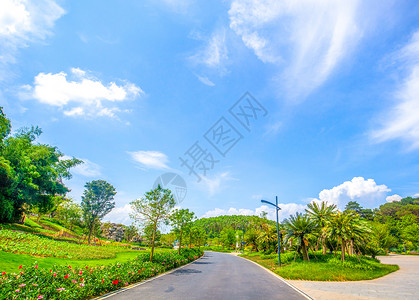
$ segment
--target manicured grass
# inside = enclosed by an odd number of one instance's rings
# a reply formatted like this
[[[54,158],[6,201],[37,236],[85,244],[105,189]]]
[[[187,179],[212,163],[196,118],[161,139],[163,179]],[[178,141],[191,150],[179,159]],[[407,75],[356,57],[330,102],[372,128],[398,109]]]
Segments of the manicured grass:
[[[0,251],[0,272],[13,272],[18,273],[18,267],[21,265],[30,266],[36,263],[41,267],[46,269],[50,269],[57,265],[70,265],[81,268],[87,266],[92,267],[99,266],[108,265],[119,262],[122,263],[133,259],[137,257],[139,253],[143,253],[146,251],[139,251],[125,252],[117,253],[115,258],[103,259],[88,259],[84,260],[78,259],[73,259],[50,257],[37,257],[29,255],[23,254],[18,254]]]
[[[368,280],[381,277],[399,269],[398,265],[388,265],[382,264],[370,258],[360,257],[361,263],[354,257],[348,257],[346,261],[342,263],[340,260],[340,255],[335,257],[333,254],[324,255],[316,253],[317,261],[313,256],[310,262],[305,262],[300,259],[294,261],[289,258],[294,256],[294,253],[283,254],[285,263],[283,263],[282,267],[278,269],[278,258],[275,258],[277,254],[271,255],[261,255],[258,253],[253,253],[250,255],[240,255],[243,257],[258,263],[263,266],[271,270],[286,279],[299,280],[324,281],[347,281]]]

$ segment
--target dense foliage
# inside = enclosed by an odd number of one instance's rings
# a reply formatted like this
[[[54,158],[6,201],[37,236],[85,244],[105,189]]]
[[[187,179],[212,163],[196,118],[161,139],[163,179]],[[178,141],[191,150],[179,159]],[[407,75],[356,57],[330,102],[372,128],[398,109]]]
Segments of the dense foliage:
[[[53,209],[60,197],[64,196],[68,191],[67,187],[63,184],[62,180],[72,178],[69,169],[82,162],[76,158],[64,159],[64,155],[55,147],[49,145],[36,143],[36,139],[41,135],[42,131],[37,127],[19,129],[16,134],[11,135],[11,125],[0,107],[0,221],[1,223],[8,222],[20,221],[24,213],[32,209],[36,210],[39,213],[45,213]]]

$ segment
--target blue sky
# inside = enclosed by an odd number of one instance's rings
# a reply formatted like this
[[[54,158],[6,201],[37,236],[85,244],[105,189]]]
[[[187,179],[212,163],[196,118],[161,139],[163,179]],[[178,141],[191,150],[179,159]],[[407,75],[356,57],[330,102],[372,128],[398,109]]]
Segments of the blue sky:
[[[277,194],[281,203],[281,218],[302,210],[309,201],[327,201],[343,208],[348,201],[355,200],[369,208],[419,193],[419,3],[415,1],[346,1],[318,0],[286,1],[282,0],[204,1],[185,0],[105,1],[3,0],[0,5],[0,104],[16,129],[23,126],[38,125],[44,132],[39,141],[57,146],[66,155],[83,159],[85,164],[73,170],[73,179],[67,182],[74,200],[79,201],[86,182],[97,179],[107,180],[117,188],[116,207],[105,219],[129,224],[129,203],[151,189],[157,177],[168,172],[178,173],[187,183],[187,196],[179,205],[193,210],[199,217],[226,214],[258,214],[264,209],[272,219],[275,211],[260,204],[260,199],[273,200]],[[191,153],[200,158],[193,167],[200,179],[189,171],[179,158],[192,160]],[[249,122],[249,129],[239,122],[240,116]],[[234,111],[237,119],[228,111],[236,104]],[[241,108],[247,116],[236,114]]]

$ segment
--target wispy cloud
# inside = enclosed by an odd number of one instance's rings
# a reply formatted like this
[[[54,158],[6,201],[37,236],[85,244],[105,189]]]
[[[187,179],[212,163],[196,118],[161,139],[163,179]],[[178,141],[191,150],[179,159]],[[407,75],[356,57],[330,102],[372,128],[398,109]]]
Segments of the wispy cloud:
[[[7,65],[16,62],[15,57],[19,48],[27,47],[30,43],[44,40],[50,34],[56,20],[60,18],[65,12],[54,0],[30,0],[26,1],[20,0],[2,0],[0,3],[0,81],[5,75]]]
[[[218,70],[222,75],[227,71],[225,66],[228,60],[228,52],[226,44],[226,32],[224,28],[218,28],[213,32],[209,38],[204,38],[204,46],[194,55],[190,57],[192,62],[197,65],[202,65],[208,68]]]
[[[419,29],[413,35],[409,42],[399,51],[394,55],[394,59],[400,67],[397,72],[401,71],[405,74],[401,84],[397,88],[394,94],[398,103],[389,110],[385,112],[381,122],[380,128],[371,132],[370,136],[376,141],[381,142],[396,139],[400,139],[404,141],[409,145],[411,150],[415,149],[419,149],[419,64]]]
[[[97,164],[87,159],[80,159],[85,163],[81,164],[80,164],[75,167],[71,169],[71,172],[85,177],[97,177],[101,175],[101,167]],[[61,158],[65,160],[70,159],[72,158],[66,155],[65,155]]]
[[[208,86],[211,86],[212,87],[216,85],[209,79],[208,78],[208,77],[197,75],[196,76],[200,82],[201,81],[204,84]]]
[[[230,20],[230,28],[240,36],[243,42],[262,62],[274,64],[279,66],[278,84],[285,87],[289,98],[298,99],[305,96],[324,82],[362,36],[362,32],[357,23],[357,12],[359,1],[307,0],[302,1],[282,0],[234,0],[231,5],[229,12]]]
[[[202,181],[199,184],[204,187],[207,193],[211,196],[212,196],[219,192],[226,187],[225,186],[225,185],[228,181],[237,180],[236,178],[232,177],[231,173],[227,171],[227,172],[220,173],[215,175],[211,177],[202,177]]]
[[[70,76],[64,72],[54,74],[50,73],[40,73],[35,77],[33,86],[28,85],[23,86],[20,94],[21,98],[28,99],[35,99],[41,103],[61,108],[66,116],[76,117],[77,116],[105,116],[114,118],[121,109],[114,103],[136,98],[144,93],[141,88],[132,83],[126,82],[119,85],[114,82],[104,84],[98,79],[87,72],[78,68],[72,68]]]
[[[167,155],[161,152],[155,151],[138,151],[134,152],[127,152],[135,162],[139,163],[142,166],[146,168],[153,169],[170,169],[167,165],[168,161],[169,161]]]

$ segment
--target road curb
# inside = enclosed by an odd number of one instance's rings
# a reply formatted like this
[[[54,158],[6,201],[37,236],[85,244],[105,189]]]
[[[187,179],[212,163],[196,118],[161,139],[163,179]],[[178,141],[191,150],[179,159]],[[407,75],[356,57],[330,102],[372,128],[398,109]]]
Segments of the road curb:
[[[159,275],[155,277],[152,277],[146,280],[135,283],[126,287],[124,287],[115,291],[110,292],[101,296],[92,299],[94,300],[105,299],[120,293],[122,293],[128,290],[152,281],[160,277],[170,274],[191,264],[201,259],[204,255],[201,256],[201,257],[185,265],[176,268]]]
[[[303,291],[299,289],[285,280],[285,279],[280,276],[272,271],[253,261],[240,256],[236,256],[238,257],[245,260],[250,262],[258,266],[266,271],[277,278],[290,287],[299,293],[307,299],[312,300],[314,300],[314,298],[313,298]]]

